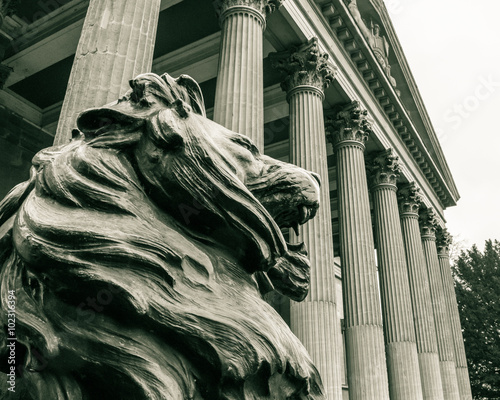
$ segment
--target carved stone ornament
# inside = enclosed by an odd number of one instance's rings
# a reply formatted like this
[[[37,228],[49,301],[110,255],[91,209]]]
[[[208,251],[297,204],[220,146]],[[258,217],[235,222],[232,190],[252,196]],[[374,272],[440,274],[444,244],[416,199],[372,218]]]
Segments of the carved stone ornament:
[[[336,71],[328,61],[328,54],[320,52],[317,38],[313,37],[308,42],[285,51],[268,54],[273,67],[284,73],[285,77],[281,84],[281,88],[288,93],[298,86],[306,85],[315,87],[322,91],[327,88],[334,78]]]
[[[20,2],[20,0],[0,0],[0,21],[2,21],[4,17],[8,15],[12,15],[16,10]],[[1,24],[0,22],[0,26],[1,28]]]
[[[429,208],[424,210],[420,213],[419,224],[420,222],[421,236],[424,238],[435,238],[435,233],[438,226],[438,220],[435,212],[433,208]]]
[[[367,141],[370,134],[372,133],[371,122],[368,117],[368,113],[366,110],[362,110],[358,101],[353,101],[345,106],[332,117],[327,115],[325,118],[325,126],[327,137],[332,143],[335,146],[345,141],[357,141],[363,144]]]
[[[394,154],[393,148],[391,148],[369,157],[368,156],[367,165],[368,175],[370,176],[372,185],[375,186],[383,184],[390,184],[396,186],[397,181],[401,173],[401,169],[398,156]]]
[[[309,288],[310,266],[303,244],[287,245],[280,228],[295,227],[314,217],[319,207],[319,182],[310,172],[261,154],[246,136],[230,131],[206,118],[200,86],[188,75],[174,79],[167,75],[143,74],[130,81],[131,90],[115,103],[80,113],[72,142],[43,150],[34,157],[30,180],[16,186],[0,204],[0,285],[3,310],[15,308],[16,319],[15,332],[7,330],[7,312],[2,313],[0,343],[7,343],[6,334],[15,336],[16,369],[23,373],[15,379],[17,399],[81,400],[98,398],[121,399],[325,399],[319,375],[306,350],[276,311],[262,299],[262,294],[272,288],[297,301],[304,300]],[[6,346],[2,345],[0,357],[7,359]],[[13,293],[16,303],[8,303],[9,293]],[[2,372],[7,373],[7,362],[1,364]]]
[[[411,213],[418,217],[419,213],[419,209],[422,203],[423,199],[420,193],[420,189],[414,181],[398,189],[398,197],[399,209],[401,214],[407,213]]]
[[[389,56],[390,46],[386,37],[380,34],[380,25],[371,21],[369,25],[362,17],[357,5],[357,0],[349,0],[348,7],[354,19],[373,52],[378,62],[384,71],[390,82],[393,87],[397,86],[396,80],[391,74],[391,67],[389,61]]]
[[[213,3],[216,13],[219,18],[225,14],[228,10],[234,7],[238,7],[242,6],[247,7],[254,9],[260,13],[264,17],[278,9],[282,5],[283,0],[215,0]]]
[[[438,228],[436,234],[436,243],[438,254],[442,256],[448,256],[449,254],[450,245],[451,245],[453,241],[453,237],[448,231],[446,228]]]

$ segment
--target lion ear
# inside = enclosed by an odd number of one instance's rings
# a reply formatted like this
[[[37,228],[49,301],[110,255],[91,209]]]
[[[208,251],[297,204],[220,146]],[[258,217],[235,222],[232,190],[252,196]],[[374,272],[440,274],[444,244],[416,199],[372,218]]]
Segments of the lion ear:
[[[180,97],[185,97],[184,99],[192,108],[194,112],[205,117],[206,117],[206,113],[204,100],[203,96],[202,91],[198,83],[191,77],[184,74],[175,79],[175,83],[180,87],[184,89],[187,96],[177,96]]]

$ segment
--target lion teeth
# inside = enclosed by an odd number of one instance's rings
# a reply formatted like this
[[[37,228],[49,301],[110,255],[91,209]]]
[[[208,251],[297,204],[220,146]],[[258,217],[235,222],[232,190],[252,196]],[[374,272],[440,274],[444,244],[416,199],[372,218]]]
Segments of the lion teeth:
[[[299,235],[298,224],[299,223],[296,223],[291,226],[297,236]]]

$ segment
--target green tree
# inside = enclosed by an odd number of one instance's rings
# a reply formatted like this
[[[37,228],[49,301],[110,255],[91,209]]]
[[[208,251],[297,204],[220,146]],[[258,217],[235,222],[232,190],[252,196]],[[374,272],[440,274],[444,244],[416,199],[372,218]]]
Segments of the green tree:
[[[485,245],[484,253],[480,252],[474,244],[471,249],[461,252],[454,265],[455,286],[461,321],[473,396],[477,399],[500,399],[500,306],[499,302],[500,294],[500,242],[488,240]]]

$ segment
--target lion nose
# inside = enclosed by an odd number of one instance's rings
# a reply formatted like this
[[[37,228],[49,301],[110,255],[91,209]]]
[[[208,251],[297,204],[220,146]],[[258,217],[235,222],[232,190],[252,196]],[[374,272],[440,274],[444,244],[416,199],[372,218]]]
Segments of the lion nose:
[[[317,182],[320,187],[321,187],[321,180],[320,176],[316,173],[312,172],[310,172],[310,174]]]

